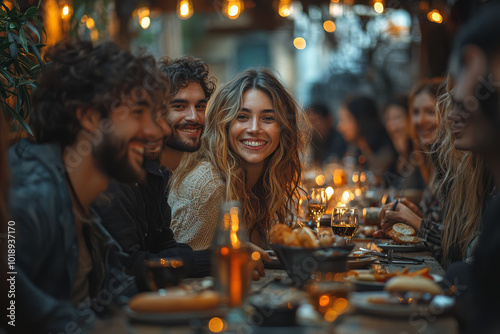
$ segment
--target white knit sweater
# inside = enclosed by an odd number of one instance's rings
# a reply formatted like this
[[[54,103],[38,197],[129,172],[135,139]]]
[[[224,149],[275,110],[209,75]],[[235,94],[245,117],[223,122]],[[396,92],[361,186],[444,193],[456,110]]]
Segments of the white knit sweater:
[[[201,250],[209,248],[215,235],[218,219],[221,204],[225,201],[225,183],[209,162],[202,162],[199,166],[192,171],[182,182],[179,191],[170,191],[168,201],[172,211],[171,228],[173,231],[176,241],[190,245],[195,250]]]

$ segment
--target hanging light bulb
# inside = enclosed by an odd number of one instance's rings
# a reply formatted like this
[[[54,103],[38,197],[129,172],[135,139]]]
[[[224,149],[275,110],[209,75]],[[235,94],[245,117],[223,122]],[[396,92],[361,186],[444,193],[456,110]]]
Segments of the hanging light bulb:
[[[278,11],[279,15],[283,17],[287,17],[292,13],[292,9],[291,0],[280,0],[279,2]]]
[[[383,13],[384,9],[384,3],[383,5],[382,1],[376,1],[373,6],[375,11],[376,12],[380,14]]]
[[[239,17],[244,8],[243,1],[239,0],[227,0],[227,1],[224,6],[224,10],[223,11],[226,16],[231,19],[235,19]]]
[[[305,48],[306,46],[306,41],[305,39],[301,37],[298,37],[294,39],[293,44],[298,50],[301,50]]]
[[[334,17],[338,17],[342,15],[343,13],[343,6],[337,1],[332,0],[330,3],[329,8],[329,10],[330,16]]]
[[[443,21],[443,17],[439,11],[440,10],[434,9],[433,8],[427,15],[428,20],[432,22],[438,23],[442,23]]]
[[[64,19],[69,19],[73,12],[73,10],[70,4],[65,4],[62,8],[61,13],[61,17]]]
[[[150,26],[151,22],[150,15],[150,10],[147,6],[143,6],[139,8],[138,8],[136,12],[137,14],[140,26],[144,29],[146,29]]]
[[[177,5],[177,16],[180,18],[185,20],[190,18],[193,15],[194,11],[192,0],[178,0]]]
[[[323,27],[325,31],[329,33],[333,33],[336,29],[335,23],[334,22],[330,20],[326,20],[323,24]]]
[[[147,16],[143,17],[140,21],[140,24],[143,29],[147,29],[150,25],[151,21],[149,16]]]

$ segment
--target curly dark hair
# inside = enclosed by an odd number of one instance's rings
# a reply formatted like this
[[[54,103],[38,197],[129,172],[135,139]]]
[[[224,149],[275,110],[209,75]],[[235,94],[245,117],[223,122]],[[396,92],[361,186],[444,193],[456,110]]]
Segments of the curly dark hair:
[[[38,142],[58,142],[63,146],[73,143],[81,126],[76,116],[76,111],[79,107],[84,111],[92,109],[100,113],[102,118],[108,117],[111,109],[127,95],[145,93],[149,95],[155,104],[160,104],[169,88],[167,79],[157,71],[155,59],[151,56],[135,56],[121,49],[115,43],[107,42],[95,47],[90,41],[68,40],[60,43],[49,50],[46,57],[50,63],[41,71],[38,89],[34,90],[33,98],[34,108],[31,118],[31,125]]]
[[[200,84],[205,94],[207,101],[209,100],[213,92],[216,90],[217,80],[214,76],[209,76],[209,65],[203,60],[187,56],[176,59],[164,58],[159,61],[159,67],[161,71],[167,75],[171,82],[171,89],[170,94],[175,95],[181,87],[182,88],[187,87],[190,82],[195,82]]]

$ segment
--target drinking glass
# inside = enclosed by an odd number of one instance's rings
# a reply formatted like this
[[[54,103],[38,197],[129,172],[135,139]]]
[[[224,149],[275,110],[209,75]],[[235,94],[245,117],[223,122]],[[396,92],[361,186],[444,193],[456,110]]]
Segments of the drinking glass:
[[[352,237],[355,235],[357,230],[359,226],[359,217],[358,209],[353,207],[337,207],[333,209],[332,216],[331,225],[334,234],[344,237],[347,245],[350,245]]]
[[[153,259],[144,260],[145,270],[145,283],[150,291],[161,291],[168,287],[177,286],[181,281],[184,271],[184,264],[182,259],[178,258],[157,258]]]
[[[325,188],[310,188],[308,195],[309,195],[308,200],[308,206],[309,212],[313,219],[316,223],[318,236],[320,231],[320,220],[326,210],[327,204],[327,196]]]

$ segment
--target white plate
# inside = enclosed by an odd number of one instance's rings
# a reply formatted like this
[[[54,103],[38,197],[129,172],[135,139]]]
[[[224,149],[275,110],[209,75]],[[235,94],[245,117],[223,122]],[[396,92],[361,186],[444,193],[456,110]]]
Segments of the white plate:
[[[351,280],[354,284],[357,291],[382,291],[384,288],[386,282],[371,281],[367,281],[357,280],[354,276]],[[435,274],[431,274],[432,277],[434,281],[435,282],[439,284],[443,279],[443,277],[439,275]]]
[[[386,251],[392,249],[393,251],[400,252],[413,252],[424,251],[427,249],[425,245],[422,242],[418,244],[402,245],[395,244],[391,244],[387,242],[383,243],[377,244],[377,246]]]
[[[195,319],[208,319],[217,316],[224,316],[226,312],[225,310],[220,308],[216,308],[208,310],[193,312],[174,312],[152,313],[142,313],[136,312],[132,310],[127,306],[125,308],[125,312],[131,320],[141,322],[149,323],[153,324],[170,325],[175,325],[188,324],[190,320]]]
[[[355,292],[350,295],[350,303],[360,312],[380,316],[399,317],[434,316],[438,316],[443,314],[450,309],[454,304],[453,298],[441,295],[435,296],[429,305],[420,305],[412,304],[408,305],[396,304],[381,304],[373,303],[368,300],[371,298],[388,298],[390,293],[376,291],[378,292]]]
[[[347,265],[348,269],[359,269],[367,267],[369,265],[375,261],[377,261],[377,257],[373,256],[365,256],[367,257],[348,258]]]

